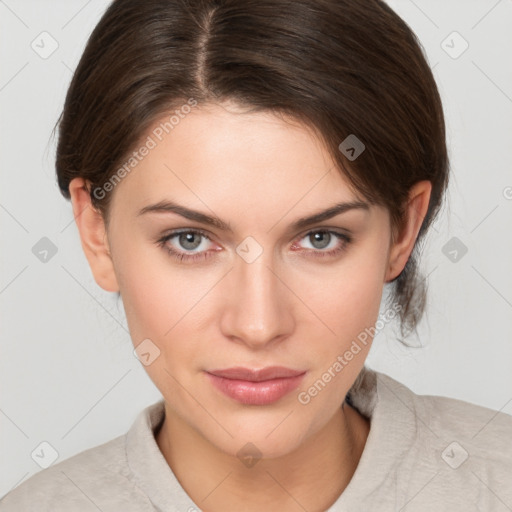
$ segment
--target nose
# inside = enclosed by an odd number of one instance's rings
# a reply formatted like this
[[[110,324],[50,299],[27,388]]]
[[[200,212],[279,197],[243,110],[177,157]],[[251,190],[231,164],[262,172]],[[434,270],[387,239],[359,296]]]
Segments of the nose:
[[[257,259],[249,263],[241,257],[236,256],[233,270],[227,276],[225,284],[226,299],[225,306],[222,316],[221,327],[224,335],[233,342],[243,344],[252,349],[263,349],[271,347],[287,338],[293,331],[295,324],[293,316],[293,306],[290,301],[292,294],[288,288],[282,283],[287,281],[279,276],[272,262],[270,251],[264,251]]]

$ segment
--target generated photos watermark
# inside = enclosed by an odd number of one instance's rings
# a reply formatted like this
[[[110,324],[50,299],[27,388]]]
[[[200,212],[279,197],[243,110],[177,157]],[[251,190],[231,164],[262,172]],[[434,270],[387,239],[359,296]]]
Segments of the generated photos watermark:
[[[173,114],[169,116],[168,120],[163,121],[156,127],[152,131],[143,144],[136,150],[132,154],[114,174],[100,187],[96,187],[93,191],[93,196],[98,200],[104,199],[106,195],[114,189],[116,185],[138,165],[158,144],[169,133],[192,111],[192,108],[197,106],[198,102],[194,98],[190,98],[180,108],[175,110]]]
[[[313,398],[317,396],[328,384],[333,379],[341,372],[368,343],[372,338],[390,322],[395,318],[403,306],[398,303],[393,303],[391,307],[381,314],[374,327],[366,328],[360,332],[352,342],[350,346],[342,355],[338,355],[336,359],[316,381],[306,390],[299,393],[297,397],[298,401],[303,405],[309,404]]]

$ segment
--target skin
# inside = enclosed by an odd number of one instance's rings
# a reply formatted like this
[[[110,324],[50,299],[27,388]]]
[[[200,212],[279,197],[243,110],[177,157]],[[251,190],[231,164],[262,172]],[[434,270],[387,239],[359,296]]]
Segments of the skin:
[[[92,206],[83,178],[76,178],[69,184],[73,207],[83,249],[97,283],[106,291],[121,293],[134,346],[149,338],[161,353],[145,370],[165,398],[166,419],[156,435],[157,444],[186,492],[204,511],[278,511],[321,511],[329,507],[345,489],[357,466],[370,429],[370,420],[342,401],[364,364],[371,342],[361,350],[306,406],[297,401],[298,392],[306,390],[348,349],[354,338],[377,321],[384,284],[398,275],[407,262],[428,206],[432,185],[427,181],[418,182],[410,191],[406,224],[393,238],[388,210],[379,206],[351,210],[298,232],[289,230],[294,221],[343,201],[363,200],[336,169],[325,147],[307,126],[266,113],[249,113],[231,103],[195,107],[113,190],[109,226]],[[271,405],[242,405],[212,387],[204,371],[235,366],[260,368],[277,364],[307,372],[299,388]],[[141,208],[166,199],[224,220],[233,228],[231,233],[184,218],[172,212],[137,214]],[[189,249],[178,236],[165,243],[181,253],[209,252],[209,258],[187,263],[172,258],[156,240],[179,228],[202,230],[211,240],[198,236],[199,248]],[[321,258],[313,255],[345,245],[333,235],[326,249],[312,236],[319,229],[348,230],[353,239],[340,254]],[[248,236],[255,238],[263,253],[250,264],[236,253],[237,246]],[[246,467],[236,454],[248,441],[257,447],[263,456],[253,467]]]

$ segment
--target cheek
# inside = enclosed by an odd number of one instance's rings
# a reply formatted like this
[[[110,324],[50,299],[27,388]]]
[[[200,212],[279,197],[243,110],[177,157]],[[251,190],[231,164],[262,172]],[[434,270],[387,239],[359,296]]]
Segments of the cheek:
[[[120,284],[121,292],[131,338],[135,348],[141,343],[139,357],[143,363],[142,354],[149,352],[151,359],[143,368],[157,387],[173,406],[178,409],[182,408],[190,399],[174,379],[188,389],[190,374],[200,363],[197,355],[201,353],[197,338],[194,334],[198,327],[194,320],[195,306],[205,291],[205,285],[185,278],[178,272],[171,272],[170,267],[162,264],[162,260],[151,265],[149,261],[138,260],[140,264],[130,261],[123,266],[123,278]]]
[[[200,326],[202,312],[208,307],[213,296],[211,290],[219,280],[219,276],[213,272],[197,272],[193,268],[178,270],[176,265],[167,261],[164,251],[160,254],[156,251],[145,252],[125,252],[131,255],[117,262],[116,267],[121,294],[131,337],[135,346],[147,338],[155,343],[163,356],[158,362],[157,367],[165,360],[170,369],[174,369],[175,362],[190,358],[191,354],[198,354],[200,339],[196,334],[202,331]],[[176,343],[175,340],[186,340],[186,343]],[[146,368],[151,374],[153,367]]]
[[[135,345],[142,340],[148,338],[158,340],[165,340],[165,335],[185,312],[185,307],[189,300],[188,296],[194,294],[183,280],[178,273],[172,271],[170,264],[166,264],[166,256],[163,250],[154,248],[144,248],[144,243],[124,243],[116,247],[114,263],[116,274],[131,336]]]
[[[308,276],[309,290],[306,294],[312,309],[329,329],[318,330],[318,321],[310,327],[315,348],[311,355],[311,376],[301,389],[310,400],[308,407],[318,411],[324,411],[327,416],[337,409],[363,366],[371,346],[373,327],[378,317],[383,289],[383,263],[384,254],[374,245],[368,244],[364,251],[362,248],[330,275],[329,279],[316,280],[318,287],[312,288],[313,279]],[[318,415],[314,421],[315,428],[321,425],[323,415]]]
[[[306,302],[312,311],[331,329],[323,331],[331,334],[330,338],[338,348],[351,342],[356,337],[367,328],[373,326],[378,317],[384,285],[383,276],[385,264],[385,253],[381,249],[379,244],[374,242],[358,249],[354,252],[334,270],[327,275],[318,275],[316,279],[310,276],[303,276],[303,287],[305,291]]]
[[[176,304],[171,303],[173,294],[169,292],[165,278],[158,278],[149,270],[142,265],[130,270],[131,265],[126,265],[119,285],[124,307],[126,314],[130,332],[135,344],[139,338],[160,338],[171,326],[172,318],[170,312],[175,310]]]

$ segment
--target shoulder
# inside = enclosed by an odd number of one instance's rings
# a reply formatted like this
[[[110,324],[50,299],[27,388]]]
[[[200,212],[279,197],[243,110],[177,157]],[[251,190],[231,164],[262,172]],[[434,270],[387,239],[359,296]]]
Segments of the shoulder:
[[[437,435],[440,441],[441,458],[452,468],[467,461],[469,470],[474,467],[491,478],[494,476],[500,479],[506,475],[512,488],[512,416],[506,413],[453,398],[428,395],[415,395],[415,402],[420,413],[433,433]]]
[[[125,453],[125,434],[108,442],[86,450],[36,473],[5,496],[0,501],[0,512],[22,511],[27,512],[59,512],[95,510],[154,511],[148,499],[131,481],[131,475]]]
[[[419,429],[428,429],[434,437],[446,439],[452,436],[454,441],[464,442],[467,447],[471,449],[474,456],[484,455],[488,458],[501,459],[512,469],[512,445],[510,441],[512,437],[512,416],[508,414],[461,400],[443,396],[417,394],[403,384],[380,372],[376,372],[381,392],[383,387],[413,413]]]
[[[481,510],[500,510],[499,503],[512,501],[512,416],[505,413],[457,399],[441,396],[417,394],[403,384],[380,372],[377,377],[379,397],[385,397],[383,404],[390,410],[384,415],[386,427],[391,430],[397,425],[396,433],[407,446],[400,465],[402,481],[412,482],[420,488],[422,483],[428,485],[423,494],[431,499],[435,494],[448,502],[452,499],[464,503],[478,503]]]

